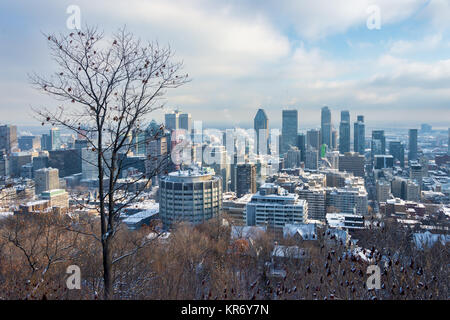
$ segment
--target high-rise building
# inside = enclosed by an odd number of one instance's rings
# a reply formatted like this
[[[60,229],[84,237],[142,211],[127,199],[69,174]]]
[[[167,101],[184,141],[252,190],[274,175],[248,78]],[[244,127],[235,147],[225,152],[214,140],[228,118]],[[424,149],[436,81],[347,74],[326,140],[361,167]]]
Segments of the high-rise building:
[[[82,172],[82,151],[75,149],[66,149],[62,150],[56,150],[48,151],[49,157],[49,166],[53,168],[57,168],[61,177],[64,177]]]
[[[394,178],[391,182],[391,191],[393,195],[395,198],[399,198],[405,200],[406,200],[406,191],[407,179],[406,179],[399,177],[394,177]]]
[[[376,194],[378,203],[385,202],[389,199],[390,194],[391,190],[391,184],[385,180],[378,180],[376,184]]]
[[[179,129],[181,129],[186,130],[188,134],[190,134],[192,129],[192,123],[191,114],[187,113],[181,113],[179,116]]]
[[[10,162],[9,158],[5,155],[1,155],[1,152],[0,155],[0,177],[10,176]]]
[[[228,183],[230,180],[231,175],[230,172],[230,165],[227,160],[227,154],[226,147],[217,145],[218,146],[214,146],[208,147],[209,152],[210,152],[209,156],[211,157],[209,163],[205,163],[204,166],[209,166],[215,171],[216,175],[220,175],[222,178],[222,190],[227,193],[228,189]],[[205,160],[205,158],[202,159]]]
[[[358,153],[354,152],[348,152],[343,155],[339,155],[339,171],[344,171],[353,173],[355,176],[364,177],[365,173],[364,168],[365,161],[365,157],[362,155]]]
[[[331,117],[331,113],[330,109],[326,106],[324,106],[321,110],[321,144],[325,144],[328,148],[332,148],[332,130]]]
[[[18,144],[20,151],[36,150],[41,148],[41,145],[39,137],[35,136],[22,136],[18,138]]]
[[[79,150],[81,151],[83,148],[87,148],[88,146],[88,140],[86,139],[76,139],[74,142],[74,149]]]
[[[147,177],[154,177],[162,174],[166,174],[169,162],[168,137],[164,135],[157,138],[147,141],[146,151],[147,157],[145,164]]]
[[[301,158],[301,153],[299,149],[297,147],[293,146],[288,150],[288,151],[285,158],[284,164],[284,168],[297,168],[300,166]]]
[[[320,150],[321,143],[320,142],[320,131],[318,130],[313,130],[315,129],[311,130],[308,130],[307,132],[307,136],[306,138],[307,142],[306,146],[308,150],[308,148],[313,148],[317,150]]]
[[[50,150],[56,150],[61,148],[61,143],[60,132],[59,128],[55,127],[50,129],[50,137],[51,145]]]
[[[41,137],[41,150],[47,151],[52,150],[51,138],[50,134],[42,134]]]
[[[301,158],[301,161],[304,162],[306,157],[306,138],[305,134],[301,133],[302,134],[298,134],[297,139],[297,148],[299,149]]]
[[[422,165],[417,162],[414,162],[410,164],[410,179],[412,180],[416,180],[420,188],[422,186],[423,174],[423,172]]]
[[[355,188],[326,188],[326,206],[335,208],[341,213],[355,213],[359,215],[368,215],[368,201],[367,192],[363,189],[359,190]]]
[[[339,130],[339,151],[342,155],[343,154],[347,152],[350,152],[350,140],[351,140],[350,136],[351,132],[350,123],[350,116],[349,111],[342,111],[341,114],[341,120]]]
[[[339,151],[332,151],[326,153],[325,157],[328,161],[331,167],[331,169],[339,169],[339,159],[340,155]]]
[[[22,166],[27,164],[32,163],[32,154],[27,152],[13,152],[9,157],[10,163],[9,161],[10,169],[9,167],[10,172],[11,177],[20,177],[21,171]]]
[[[394,157],[391,155],[375,155],[374,158],[374,167],[375,169],[392,168],[394,165]]]
[[[373,130],[372,133],[371,150],[371,154],[372,158],[376,155],[382,155],[386,154],[386,141],[384,133],[384,130]]]
[[[358,114],[357,119],[357,120],[354,124],[354,152],[358,152],[359,154],[364,155],[365,147],[365,131],[364,116]]]
[[[269,121],[267,115],[263,109],[258,109],[254,119],[254,128],[256,136],[256,154],[268,154],[269,150],[268,151],[269,143]]]
[[[390,142],[389,143],[389,154],[393,156],[394,157],[394,161],[399,161],[400,163],[400,167],[404,167],[405,158],[404,155],[404,146],[401,142],[397,141],[392,141]]]
[[[408,157],[408,161],[413,161],[418,159],[418,144],[417,146],[418,130],[416,129],[409,129],[409,134]]]
[[[33,158],[32,160],[33,172],[40,169],[49,167],[49,158],[48,156],[44,154],[40,154],[39,156]]]
[[[308,169],[313,170],[317,170],[318,168],[318,163],[319,155],[317,150],[313,148],[308,148],[306,152],[305,163],[305,168]]]
[[[300,199],[306,200],[308,204],[308,219],[320,220],[324,220],[326,216],[325,203],[325,190],[321,187],[308,186],[302,189],[297,189],[296,192]]]
[[[132,151],[134,155],[145,155],[146,151],[146,142],[147,134],[145,130],[136,129],[132,131],[132,139],[131,144],[132,142],[131,148],[130,146],[126,146],[123,151],[126,153],[129,153],[129,151]]]
[[[222,182],[220,176],[215,176],[213,170],[201,170],[196,168],[183,171],[178,171],[170,173],[159,178],[159,214],[164,226],[168,228],[172,227],[174,223],[181,222],[188,222],[194,224],[199,224],[219,215],[222,205]]]
[[[282,155],[286,153],[289,150],[290,146],[296,146],[297,141],[298,129],[298,110],[282,110],[282,134],[281,141],[282,143],[280,153]]]
[[[422,124],[421,125],[421,132],[424,133],[431,133],[432,131],[432,126],[428,124],[424,124],[426,123]]]
[[[58,169],[54,168],[44,168],[35,171],[34,173],[35,189],[35,193],[38,195],[45,191],[56,189],[59,189],[60,186],[59,181],[59,173]]]
[[[82,175],[82,179],[87,180],[98,180],[99,178],[98,157],[98,153],[90,148],[86,148],[81,150],[81,154],[82,162],[81,160]],[[103,160],[104,159],[103,167],[104,177],[110,177],[110,172],[105,162],[111,163],[112,155],[110,149],[109,151],[104,152]]]
[[[180,115],[179,111],[176,110],[165,114],[165,128],[170,131],[179,129],[179,115]]]
[[[170,131],[181,129],[185,130],[188,134],[190,134],[192,129],[192,121],[191,114],[187,113],[181,113],[177,110],[176,110],[165,114],[165,128]],[[154,122],[153,120],[152,123]]]
[[[406,200],[409,201],[419,202],[421,197],[420,196],[420,192],[421,188],[418,182],[414,180],[407,180],[406,187]]]
[[[11,154],[9,153],[14,152],[18,145],[17,134],[17,127],[13,125],[4,125],[0,126],[0,151],[2,150],[7,154]]]
[[[246,163],[244,164],[238,164],[236,167],[236,193],[237,197],[241,197],[246,194],[251,193],[256,193],[256,168],[255,164]]]
[[[248,226],[264,226],[270,228],[283,228],[287,224],[304,223],[308,216],[308,204],[305,200],[299,199],[298,194],[290,194],[284,189],[272,183],[265,183],[260,188],[258,192],[252,196],[251,201],[246,204],[246,217]]]
[[[331,146],[332,144],[331,150],[338,150],[338,132],[333,126],[332,128],[332,135]]]

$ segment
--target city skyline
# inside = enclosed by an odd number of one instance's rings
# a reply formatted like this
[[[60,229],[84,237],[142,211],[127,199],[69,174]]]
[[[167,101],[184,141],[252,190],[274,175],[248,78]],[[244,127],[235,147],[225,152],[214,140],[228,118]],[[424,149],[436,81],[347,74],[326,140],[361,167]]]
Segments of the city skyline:
[[[306,300],[448,300],[449,283],[450,205],[450,0],[288,0],[284,1],[230,0],[98,0],[21,2],[5,0],[0,3],[0,96],[0,300],[187,300],[181,308],[158,302],[157,309],[172,318],[263,315],[280,318],[276,300],[298,300],[297,309]]]
[[[419,126],[422,121],[441,128],[448,126],[443,120],[450,117],[447,91],[450,60],[446,59],[450,51],[447,16],[450,11],[450,4],[444,1],[397,1],[394,5],[389,1],[377,1],[381,19],[380,29],[367,28],[369,1],[348,1],[326,5],[329,9],[323,11],[324,1],[317,1],[313,4],[288,2],[276,7],[272,4],[241,3],[236,1],[205,3],[201,0],[190,3],[134,0],[128,5],[114,1],[106,5],[100,1],[94,4],[83,1],[78,2],[82,23],[97,22],[107,33],[125,24],[143,40],[152,39],[168,42],[177,52],[177,56],[184,61],[185,70],[192,78],[192,82],[173,93],[168,93],[166,110],[155,112],[155,119],[161,123],[167,109],[182,109],[213,127],[241,126],[251,128],[253,115],[260,108],[264,108],[274,127],[281,127],[280,109],[293,107],[299,110],[299,127],[311,127],[321,120],[316,112],[326,104],[334,113],[349,109],[351,115],[364,114],[374,126],[393,126],[400,117],[405,127]],[[49,73],[53,70],[51,59],[46,55],[46,44],[40,33],[52,30],[59,32],[67,31],[66,21],[71,15],[66,11],[71,3],[43,1],[22,6],[12,1],[5,1],[0,6],[1,28],[9,32],[2,33],[2,42],[8,50],[2,53],[1,66],[3,71],[0,80],[3,100],[0,106],[1,111],[13,109],[21,112],[4,114],[2,122],[28,126],[38,124],[32,117],[31,107],[56,106],[55,102],[33,90],[29,83],[27,74],[35,71]],[[172,21],[170,28],[165,27],[168,20]]]

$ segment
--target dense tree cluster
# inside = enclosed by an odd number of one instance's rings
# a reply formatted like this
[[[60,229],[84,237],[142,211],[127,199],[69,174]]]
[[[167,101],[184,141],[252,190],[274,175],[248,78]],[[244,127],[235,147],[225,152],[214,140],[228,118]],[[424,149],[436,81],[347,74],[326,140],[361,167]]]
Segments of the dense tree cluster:
[[[124,227],[120,228],[113,249],[113,258],[118,260],[113,266],[114,292],[112,297],[116,299],[448,299],[449,273],[449,248],[438,243],[434,247],[423,250],[416,250],[411,240],[411,232],[391,222],[385,223],[383,227],[367,230],[359,235],[359,243],[371,261],[364,261],[342,242],[330,242],[325,231],[321,230],[316,241],[304,241],[300,239],[274,239],[272,232],[252,241],[244,239],[230,239],[230,226],[215,219],[197,226],[179,224],[168,237],[155,233],[152,227],[146,226],[137,231],[129,231]],[[67,216],[46,215],[18,216],[2,220],[0,230],[0,299],[103,299],[101,243],[92,237],[91,230],[97,228],[98,219],[87,218],[71,219]],[[68,290],[66,286],[66,268],[70,265],[78,265],[81,270],[81,290]],[[378,264],[381,269],[381,290],[368,290],[366,286],[368,264]],[[301,254],[285,254],[285,258],[275,261],[272,254],[275,244],[301,247]],[[140,248],[143,238],[149,244]],[[140,249],[134,254],[127,254],[134,248]],[[273,273],[275,266],[282,273]]]

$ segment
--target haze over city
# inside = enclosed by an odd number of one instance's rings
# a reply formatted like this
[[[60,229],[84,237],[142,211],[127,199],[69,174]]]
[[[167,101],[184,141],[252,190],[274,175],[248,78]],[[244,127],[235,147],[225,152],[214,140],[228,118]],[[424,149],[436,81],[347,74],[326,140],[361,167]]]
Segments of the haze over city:
[[[450,119],[450,76],[450,42],[449,29],[450,3],[445,0],[362,1],[358,0],[332,1],[288,1],[268,3],[259,1],[140,1],[44,1],[8,1],[0,3],[0,40],[4,49],[0,54],[0,84],[2,122],[28,126],[40,125],[32,118],[31,107],[56,106],[54,101],[36,92],[30,85],[27,75],[31,72],[50,74],[54,68],[40,33],[51,31],[64,33],[67,29],[66,23],[71,13],[65,11],[72,3],[80,7],[81,22],[97,25],[107,33],[114,32],[118,26],[125,25],[142,39],[154,39],[171,45],[183,62],[192,82],[173,92],[169,92],[166,105],[169,110],[179,109],[191,113],[193,118],[203,121],[206,126],[223,128],[233,126],[251,127],[251,119],[259,107],[265,109],[273,127],[281,127],[280,109],[293,106],[299,110],[299,128],[317,127],[320,122],[319,110],[328,105],[334,114],[333,121],[337,124],[340,110],[349,110],[353,121],[357,114],[365,114],[369,127],[406,127],[426,122],[437,128],[445,128],[444,119]],[[369,8],[374,4],[379,7],[380,27],[368,29],[368,21],[375,12]],[[163,121],[163,111],[153,115],[159,123]]]

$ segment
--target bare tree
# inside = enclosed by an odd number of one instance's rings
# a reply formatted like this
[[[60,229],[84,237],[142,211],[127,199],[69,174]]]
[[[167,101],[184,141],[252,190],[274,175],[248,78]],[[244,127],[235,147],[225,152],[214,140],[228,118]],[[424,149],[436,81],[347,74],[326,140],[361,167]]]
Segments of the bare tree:
[[[143,190],[134,190],[132,195],[122,191],[126,188],[118,182],[123,168],[118,154],[130,152],[132,145],[130,137],[134,130],[140,131],[142,124],[148,114],[164,105],[163,97],[167,88],[177,88],[188,81],[187,74],[181,74],[182,62],[172,62],[174,53],[170,47],[164,47],[156,43],[143,44],[124,28],[120,29],[110,40],[95,28],[87,27],[85,29],[65,35],[45,35],[48,40],[51,56],[59,68],[51,77],[42,77],[35,74],[30,77],[34,87],[71,106],[61,105],[53,109],[44,108],[35,110],[37,117],[43,124],[47,123],[69,129],[87,140],[90,150],[95,153],[95,160],[83,158],[98,169],[98,184],[99,204],[98,209],[101,221],[100,240],[102,244],[104,291],[105,300],[113,296],[113,264],[121,260],[112,256],[112,243],[120,222],[119,218],[122,208],[137,198]],[[158,170],[145,174],[145,179],[150,179]]]

